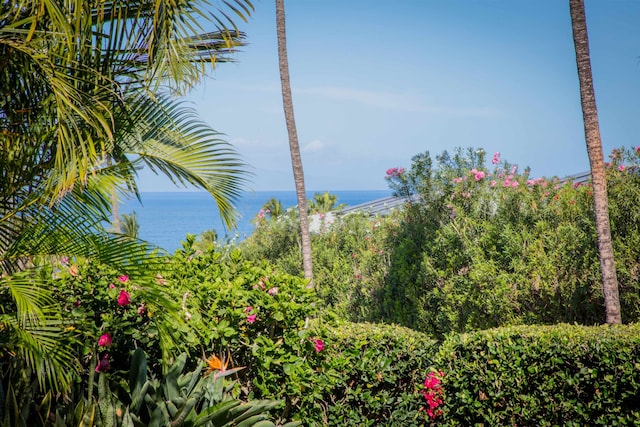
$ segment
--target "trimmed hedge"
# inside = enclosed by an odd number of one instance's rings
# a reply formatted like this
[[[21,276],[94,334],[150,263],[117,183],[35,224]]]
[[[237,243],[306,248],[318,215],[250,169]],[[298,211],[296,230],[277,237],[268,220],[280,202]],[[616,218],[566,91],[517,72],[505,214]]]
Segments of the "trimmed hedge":
[[[313,388],[314,400],[301,407],[298,413],[304,426],[419,426],[425,424],[426,416],[420,410],[424,405],[418,387],[422,384],[436,349],[436,342],[424,334],[400,326],[390,325],[345,322],[337,326],[323,327],[323,338],[326,344],[322,369],[318,372],[317,385],[324,382],[324,387]]]
[[[435,358],[435,366],[444,372],[443,386],[445,391],[442,417],[438,418],[437,425],[456,426],[480,425],[485,426],[509,425],[514,426],[571,426],[590,425],[623,426],[640,425],[640,325],[589,327],[561,324],[552,326],[525,326],[496,329],[469,334],[453,335],[446,339]]]

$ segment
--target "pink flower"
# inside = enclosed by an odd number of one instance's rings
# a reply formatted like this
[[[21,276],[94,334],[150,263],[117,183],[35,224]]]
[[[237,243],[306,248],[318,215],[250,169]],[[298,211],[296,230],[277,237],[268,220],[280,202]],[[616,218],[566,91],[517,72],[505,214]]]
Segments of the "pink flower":
[[[490,187],[495,187],[497,183],[495,180],[492,180],[490,183]]]
[[[622,172],[623,171],[625,170],[625,166],[623,165],[619,165],[618,168],[618,170]]]
[[[636,154],[640,154],[640,146],[637,146],[635,149]]]
[[[511,183],[511,187],[514,188],[518,187],[519,183],[518,181],[514,181]]]
[[[109,283],[109,289],[113,289],[116,288],[115,284],[111,283],[110,285]]]
[[[495,165],[500,163],[500,154],[501,153],[497,152],[493,155],[492,161],[492,165],[493,164]]]
[[[442,371],[436,372],[430,372],[425,379],[424,384],[425,389],[422,392],[423,395],[427,404],[426,412],[429,417],[433,419],[442,414],[442,410],[437,409],[443,402],[442,396],[443,394],[443,389],[441,383],[441,379],[444,375]]]
[[[106,334],[101,335],[98,340],[98,345],[102,347],[108,347],[112,345],[112,338],[109,333],[104,333]]]
[[[117,299],[118,305],[122,306],[126,306],[130,304],[132,301],[130,294],[126,291],[125,290],[121,290],[119,295]]]
[[[96,367],[95,368],[95,372],[104,372],[110,368],[109,357],[108,353],[105,353],[99,361]]]
[[[121,275],[120,277],[119,275],[117,279],[122,283],[126,283],[129,279],[130,278],[126,275]]]
[[[252,315],[248,315],[246,321],[251,324],[255,322],[257,317],[257,315],[255,314],[250,314]]]
[[[457,177],[453,179],[453,183],[461,183],[463,180],[463,178],[461,177]]]
[[[312,343],[313,341],[315,351],[319,353],[320,352],[324,349],[324,343],[321,339],[317,338],[311,338]]]
[[[139,316],[143,316],[146,311],[146,307],[144,303],[143,303],[138,307],[137,312]]]
[[[68,266],[69,264],[69,257],[65,256],[63,256],[60,261],[62,266]]]
[[[405,169],[403,168],[399,168],[393,167],[395,168],[391,168],[387,169],[386,174],[387,177],[390,178],[397,177],[401,175],[405,172]]]
[[[483,179],[485,176],[485,172],[483,171],[477,171],[474,176],[475,181],[479,181]]]
[[[268,292],[269,295],[273,296],[279,293],[279,288],[277,287],[273,287],[269,289]]]
[[[424,383],[424,387],[427,388],[435,388],[439,387],[441,382],[435,372],[430,372],[425,379]],[[440,375],[442,375],[441,372]]]
[[[244,309],[244,313],[248,313],[252,311],[253,309],[253,307],[251,306],[249,306]]]

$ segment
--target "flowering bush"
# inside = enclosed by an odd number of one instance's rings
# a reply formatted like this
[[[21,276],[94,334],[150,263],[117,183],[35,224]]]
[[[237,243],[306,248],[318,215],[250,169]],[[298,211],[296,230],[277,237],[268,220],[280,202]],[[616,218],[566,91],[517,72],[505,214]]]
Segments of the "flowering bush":
[[[238,392],[249,398],[282,399],[290,403],[280,415],[284,419],[292,415],[291,402],[299,400],[314,382],[315,368],[321,359],[320,352],[325,344],[319,337],[311,336],[305,326],[307,319],[318,314],[319,301],[313,290],[308,288],[306,279],[282,273],[266,262],[247,262],[238,250],[231,248],[204,251],[196,254],[191,244],[192,240],[187,239],[182,250],[178,251],[171,259],[166,277],[184,297],[182,307],[191,314],[189,324],[199,331],[201,346],[208,353],[229,355],[226,359],[230,368],[241,366],[247,367],[238,373],[240,385]]]
[[[593,211],[593,192],[587,177],[579,180],[561,180],[557,178],[530,177],[530,172],[501,159],[499,153],[494,154],[489,168],[485,166],[483,150],[468,149],[440,155],[433,162],[428,152],[415,156],[410,169],[398,177],[387,177],[391,188],[399,195],[411,195],[421,201],[406,206],[404,218],[386,244],[390,251],[390,263],[375,305],[382,309],[370,320],[392,321],[442,337],[452,331],[467,331],[509,324],[571,322],[590,324],[603,322],[602,295]],[[610,213],[622,303],[626,321],[639,320],[640,284],[637,262],[640,257],[640,218],[637,207],[640,202],[640,175],[636,166],[640,158],[639,150],[618,149],[613,152],[607,169]]]
[[[136,347],[143,348],[155,361],[168,360],[172,351],[177,352],[193,343],[186,326],[177,321],[175,314],[180,308],[169,288],[160,288],[154,273],[147,277],[132,278],[109,267],[90,262],[64,259],[59,265],[52,286],[57,291],[53,293],[63,308],[66,319],[72,326],[77,338],[78,352],[86,366],[97,371],[114,373],[128,369],[131,349]],[[161,373],[161,366],[157,364],[150,367],[156,373]]]

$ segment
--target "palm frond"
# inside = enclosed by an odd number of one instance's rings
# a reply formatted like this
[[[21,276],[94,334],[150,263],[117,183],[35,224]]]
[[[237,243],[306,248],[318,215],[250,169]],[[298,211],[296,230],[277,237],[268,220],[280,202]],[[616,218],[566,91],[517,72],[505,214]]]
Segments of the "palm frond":
[[[47,281],[29,271],[0,278],[0,293],[4,301],[13,301],[13,305],[4,304],[0,320],[0,354],[17,356],[36,374],[41,387],[49,387],[57,391],[68,388],[71,383],[74,374],[78,372],[79,366],[75,355],[68,344],[71,338],[65,330],[65,324],[59,317],[50,292],[46,288]]]
[[[226,226],[232,228],[238,219],[233,204],[240,197],[248,172],[240,157],[230,144],[220,138],[220,134],[198,119],[195,111],[184,104],[161,97],[153,99],[143,95],[139,95],[128,104],[134,106],[129,114],[134,118],[135,127],[121,126],[117,137],[123,151],[136,156],[132,161],[134,166],[144,164],[155,173],[161,173],[169,177],[174,184],[183,186],[190,185],[206,190],[211,194],[216,202]]]

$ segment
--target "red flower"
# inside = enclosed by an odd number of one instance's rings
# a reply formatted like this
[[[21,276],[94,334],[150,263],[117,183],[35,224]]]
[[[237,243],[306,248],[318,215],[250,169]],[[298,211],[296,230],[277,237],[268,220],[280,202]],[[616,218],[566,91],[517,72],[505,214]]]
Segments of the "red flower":
[[[321,339],[317,338],[311,338],[311,340],[314,344],[315,351],[319,353],[320,352],[324,349],[324,343]]]
[[[108,353],[105,353],[99,361],[96,367],[95,368],[95,372],[104,372],[110,368],[109,357]]]
[[[426,412],[431,419],[434,419],[443,413],[438,407],[443,404],[443,390],[441,380],[444,375],[445,374],[441,371],[436,372],[430,372],[426,377],[424,383],[424,389],[422,393],[427,404]]]
[[[99,337],[98,344],[99,346],[104,347],[108,347],[112,345],[112,338],[109,333],[105,333]]]
[[[126,291],[122,289],[117,299],[118,305],[122,306],[126,306],[130,304],[132,302],[130,294]]]
[[[126,283],[129,279],[130,278],[126,275],[122,275],[117,278],[121,283]]]

